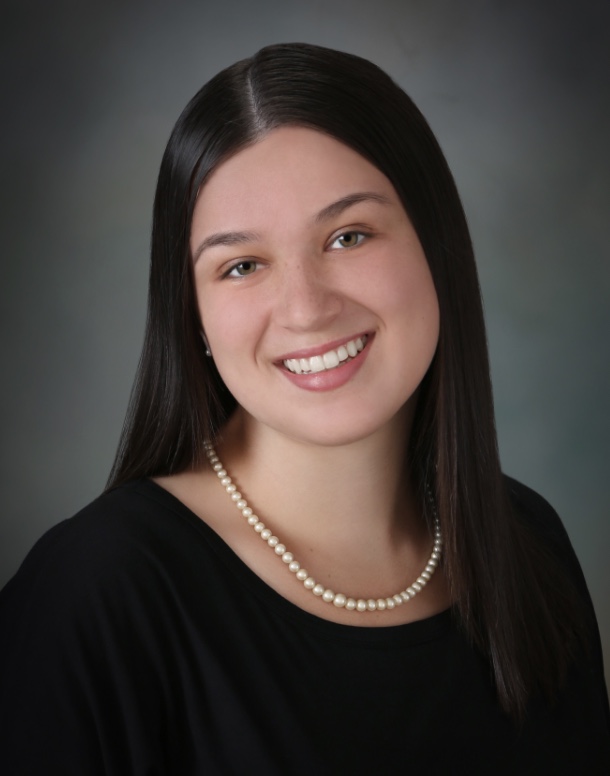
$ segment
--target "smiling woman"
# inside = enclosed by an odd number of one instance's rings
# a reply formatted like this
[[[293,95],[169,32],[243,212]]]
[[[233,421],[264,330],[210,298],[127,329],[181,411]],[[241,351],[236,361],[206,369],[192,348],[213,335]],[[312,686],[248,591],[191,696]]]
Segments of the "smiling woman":
[[[191,251],[198,257],[194,269],[199,316],[221,378],[239,405],[231,424],[247,424],[242,433],[254,440],[259,422],[290,439],[335,446],[388,434],[387,425],[412,412],[414,394],[432,361],[438,341],[438,304],[430,270],[416,234],[389,179],[362,156],[326,134],[301,127],[281,127],[229,158],[212,173],[197,198],[191,229]]]
[[[610,767],[609,713],[596,621],[582,573],[557,515],[541,497],[500,473],[482,307],[466,220],[450,172],[429,127],[407,95],[377,67],[359,57],[303,44],[270,46],[215,76],[190,102],[176,124],[163,158],[155,202],[147,332],[131,405],[107,490],[99,499],[43,537],[0,598],[0,663],[6,668],[0,712],[3,772],[99,774],[393,774],[420,767],[436,773],[606,773]]]

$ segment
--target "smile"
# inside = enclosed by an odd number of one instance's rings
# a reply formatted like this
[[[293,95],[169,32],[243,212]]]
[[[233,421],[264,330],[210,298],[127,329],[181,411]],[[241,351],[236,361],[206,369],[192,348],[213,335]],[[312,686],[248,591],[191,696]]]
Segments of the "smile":
[[[364,348],[368,339],[368,335],[364,335],[342,345],[336,349],[329,350],[328,352],[308,358],[292,359],[287,359],[282,362],[286,369],[295,374],[311,374],[331,370],[349,361],[360,353]]]

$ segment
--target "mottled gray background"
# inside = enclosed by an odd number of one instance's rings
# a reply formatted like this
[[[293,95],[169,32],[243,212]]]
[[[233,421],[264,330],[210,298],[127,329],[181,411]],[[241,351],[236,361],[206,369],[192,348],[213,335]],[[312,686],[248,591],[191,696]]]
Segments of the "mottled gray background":
[[[485,2],[474,0],[307,0],[147,2],[4,0],[1,5],[1,298],[2,429],[0,551],[0,584],[14,572],[29,547],[44,530],[91,500],[105,484],[119,434],[143,334],[151,205],[158,164],[171,127],[188,98],[217,70],[271,42],[304,40],[355,52],[379,63],[415,98],[438,136],[456,176],[473,230],[486,306],[504,470],[542,492],[560,512],[582,562],[597,607],[608,663],[610,659],[610,488],[609,245],[610,165],[610,2]]]

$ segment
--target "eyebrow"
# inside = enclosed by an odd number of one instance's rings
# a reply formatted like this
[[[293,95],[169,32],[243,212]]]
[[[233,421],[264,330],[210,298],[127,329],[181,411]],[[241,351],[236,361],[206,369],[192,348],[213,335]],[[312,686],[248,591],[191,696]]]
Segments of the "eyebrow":
[[[328,205],[318,212],[314,219],[314,223],[319,224],[331,219],[339,215],[349,208],[362,202],[375,202],[386,205],[391,204],[391,200],[387,196],[374,192],[365,191],[347,195]],[[206,249],[217,246],[232,246],[245,243],[254,242],[261,239],[258,233],[251,231],[231,231],[215,233],[205,238],[193,253],[193,263],[197,262],[198,258]]]
[[[193,254],[193,264],[197,261],[200,256],[206,249],[217,246],[232,246],[244,243],[254,242],[260,239],[260,234],[250,231],[230,231],[228,232],[222,232],[213,234],[203,240]]]
[[[386,205],[391,204],[391,200],[387,196],[374,192],[369,192],[365,191],[351,194],[345,196],[323,208],[315,217],[315,223],[321,223],[339,215],[352,206],[364,202],[371,201]]]

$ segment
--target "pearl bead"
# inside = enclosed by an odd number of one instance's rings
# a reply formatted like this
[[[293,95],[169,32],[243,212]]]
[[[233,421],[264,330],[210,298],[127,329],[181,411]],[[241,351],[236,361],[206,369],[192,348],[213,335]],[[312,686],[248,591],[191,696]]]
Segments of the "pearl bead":
[[[426,491],[434,517],[434,534],[432,551],[424,569],[413,583],[403,591],[387,598],[373,599],[355,599],[325,588],[322,584],[316,583],[306,570],[301,568],[299,563],[274,534],[254,513],[240,493],[218,457],[210,441],[204,441],[204,448],[212,469],[243,516],[254,529],[282,560],[299,581],[303,582],[305,588],[311,591],[325,602],[332,603],[339,608],[360,612],[390,610],[408,601],[423,589],[434,573],[440,561],[443,543],[440,528],[440,524],[436,511],[430,487],[426,485]]]

